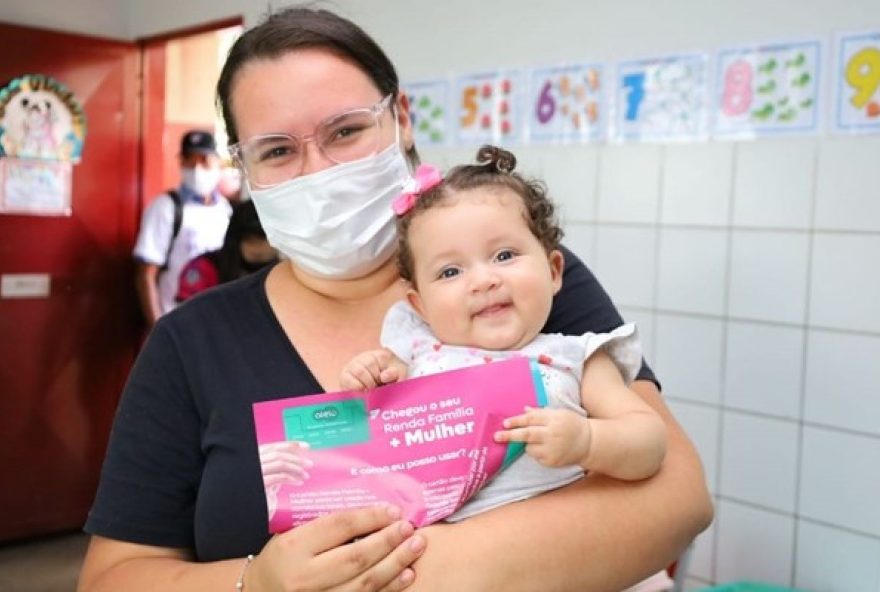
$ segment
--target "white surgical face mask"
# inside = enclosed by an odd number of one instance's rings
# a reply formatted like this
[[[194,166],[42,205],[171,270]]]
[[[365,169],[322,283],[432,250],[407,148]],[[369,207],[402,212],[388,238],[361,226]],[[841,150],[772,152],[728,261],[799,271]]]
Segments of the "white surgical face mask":
[[[219,168],[206,168],[199,166],[192,168],[182,168],[182,184],[200,196],[207,196],[211,195],[218,185],[222,172]]]
[[[248,188],[270,244],[306,272],[319,277],[349,279],[365,276],[386,262],[396,249],[397,235],[391,203],[401,192],[410,175],[407,162],[396,141],[376,155],[353,162],[341,164],[309,175],[298,177],[267,189]]]

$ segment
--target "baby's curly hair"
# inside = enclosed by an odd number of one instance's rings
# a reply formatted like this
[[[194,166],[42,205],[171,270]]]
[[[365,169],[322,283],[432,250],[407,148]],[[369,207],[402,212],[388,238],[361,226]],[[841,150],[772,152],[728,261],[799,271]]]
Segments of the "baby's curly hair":
[[[477,164],[455,166],[444,178],[440,184],[422,193],[409,211],[397,218],[399,242],[398,261],[399,272],[402,278],[414,284],[414,262],[409,240],[409,229],[413,220],[422,213],[442,203],[457,192],[478,188],[508,188],[521,197],[524,207],[524,217],[532,234],[538,239],[548,254],[559,246],[563,232],[558,222],[554,205],[547,195],[546,186],[540,180],[526,178],[515,172],[516,158],[511,152],[492,145],[484,145],[478,151],[476,157]]]

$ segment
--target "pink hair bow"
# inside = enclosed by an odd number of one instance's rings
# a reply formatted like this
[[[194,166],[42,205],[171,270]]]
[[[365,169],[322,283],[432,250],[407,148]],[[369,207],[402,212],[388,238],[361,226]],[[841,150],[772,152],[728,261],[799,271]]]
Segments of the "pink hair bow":
[[[401,216],[411,210],[422,193],[438,185],[442,180],[442,176],[439,169],[436,166],[427,164],[421,164],[417,169],[414,176],[406,184],[404,192],[395,199],[392,203],[392,209],[396,215]]]

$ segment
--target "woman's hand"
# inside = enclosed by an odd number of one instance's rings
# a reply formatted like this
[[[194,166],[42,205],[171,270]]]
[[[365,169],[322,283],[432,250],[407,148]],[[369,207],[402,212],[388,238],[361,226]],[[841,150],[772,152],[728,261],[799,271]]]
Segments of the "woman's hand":
[[[408,522],[400,520],[400,510],[392,505],[346,511],[320,517],[306,524],[272,538],[254,560],[245,573],[244,589],[250,592],[353,590],[394,592],[405,589],[415,579],[415,574],[409,566],[421,555],[425,547],[424,537],[414,534],[414,527]]]

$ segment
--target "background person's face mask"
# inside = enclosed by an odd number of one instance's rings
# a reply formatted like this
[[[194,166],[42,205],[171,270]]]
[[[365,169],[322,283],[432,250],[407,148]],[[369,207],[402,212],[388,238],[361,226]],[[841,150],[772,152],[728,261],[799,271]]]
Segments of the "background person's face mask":
[[[218,168],[197,166],[192,168],[182,168],[182,184],[198,195],[204,197],[211,195],[218,185],[221,175],[221,170]]]
[[[319,277],[346,279],[363,277],[384,264],[396,249],[397,235],[391,203],[402,190],[410,176],[408,164],[396,140],[387,148],[373,156],[356,161],[342,164],[265,189],[248,188],[270,244],[306,272]]]

